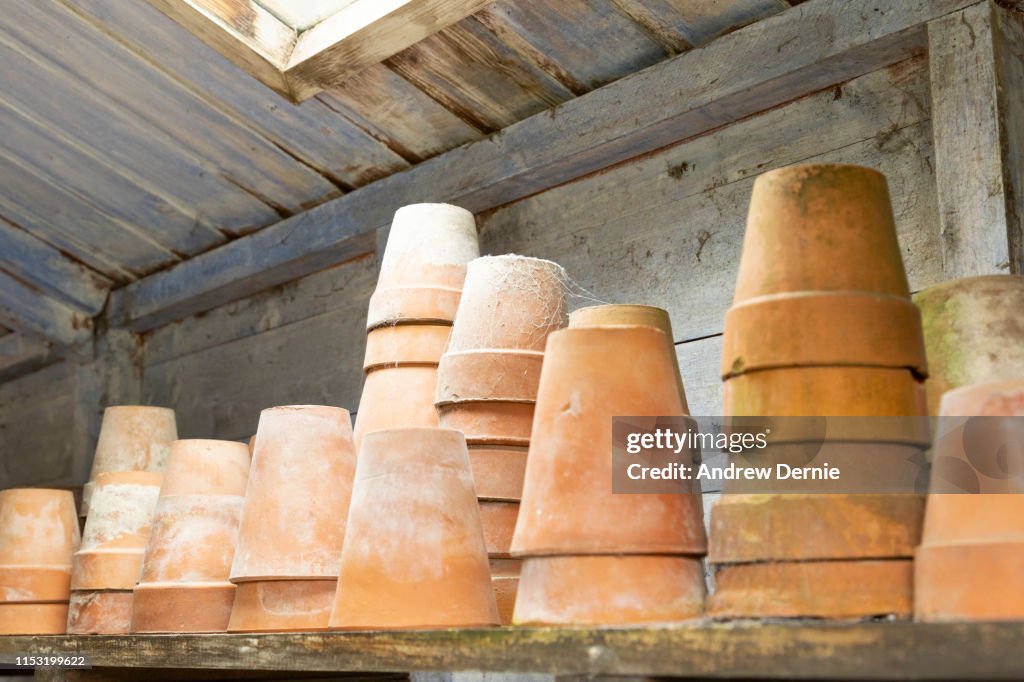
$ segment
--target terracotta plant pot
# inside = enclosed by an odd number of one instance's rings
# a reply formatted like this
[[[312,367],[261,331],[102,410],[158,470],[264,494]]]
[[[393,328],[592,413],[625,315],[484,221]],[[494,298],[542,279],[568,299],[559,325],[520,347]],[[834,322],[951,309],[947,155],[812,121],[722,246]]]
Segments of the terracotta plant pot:
[[[228,632],[252,632],[311,631],[326,630],[335,598],[337,584],[336,580],[273,580],[237,583]]]
[[[320,406],[292,406],[266,409],[261,414],[236,550],[230,578],[235,585],[252,582],[282,581],[299,585],[255,587],[246,591],[241,600],[234,601],[242,609],[232,613],[231,630],[257,631],[280,621],[293,629],[326,628],[335,589],[356,463],[350,416],[345,409]],[[304,606],[285,616],[288,594],[296,595]],[[302,581],[320,582],[328,585],[302,586]],[[269,612],[258,611],[263,604]],[[312,603],[319,596],[321,604]]]
[[[925,340],[930,368],[930,376],[926,384],[929,408],[933,414],[938,414],[940,399],[945,392],[958,387],[1016,377],[1024,377],[1024,326],[1019,322],[1024,314],[1024,277],[1016,275],[988,275],[949,281],[923,290],[914,296],[914,301],[921,310]]]
[[[722,377],[727,378],[755,370],[816,366],[866,366],[910,369],[920,378],[928,376],[919,311],[908,298],[874,293],[846,292],[838,293],[800,292],[774,295],[744,300],[726,313],[721,366]]]
[[[132,590],[138,581],[162,480],[162,474],[142,471],[104,473],[97,476],[91,512],[86,522],[80,550],[74,555],[71,587],[73,591],[86,590]]]
[[[823,164],[790,166],[762,174],[754,182],[734,299],[735,304],[757,297],[794,292],[870,292],[908,297],[909,290],[901,256],[885,177],[875,170],[853,166]]]
[[[72,592],[67,617],[67,634],[126,634],[130,632],[134,598],[133,590],[84,590]]]
[[[368,332],[363,369],[367,371],[387,367],[396,367],[406,365],[438,365],[446,347],[451,330],[451,325],[409,324],[381,327]]]
[[[508,558],[510,554],[510,548],[520,506],[518,503],[487,500],[480,500],[480,518],[486,546],[489,558]]]
[[[645,326],[659,329],[664,333],[669,344],[679,388],[684,414],[689,415],[689,409],[678,363],[669,313],[663,309],[651,306],[631,304],[606,304],[581,308],[571,313],[569,317],[569,327]]]
[[[501,625],[512,625],[513,615],[522,564],[520,560],[504,559],[491,559],[490,564],[491,578]]]
[[[921,621],[984,620],[1024,620],[1024,496],[1020,495],[1021,475],[1024,469],[1024,378],[971,385],[948,391],[942,398],[940,420],[960,423],[961,430],[968,426],[953,417],[982,417],[981,430],[1006,442],[989,441],[955,431],[937,441],[935,466],[932,471],[932,493],[928,498],[922,542],[915,555],[915,617]],[[975,478],[976,493],[944,494],[941,464],[944,458],[968,460],[963,465]],[[990,476],[984,463],[986,455],[991,456],[1005,472],[1005,477]],[[995,451],[987,454],[979,450],[985,446]]]
[[[69,598],[72,556],[79,544],[79,528],[73,494],[68,490],[15,488],[0,491],[0,604],[36,602],[64,602],[64,609]],[[29,614],[36,612],[26,608],[19,611]],[[18,611],[8,609],[8,614]]]
[[[438,369],[438,380],[435,402],[438,406],[471,402],[475,403],[512,402],[535,403],[544,352],[533,351],[475,350],[471,351],[448,351],[443,357]]]
[[[705,554],[706,544],[700,496],[664,494],[612,495],[612,416],[680,416],[682,407],[669,345],[663,332],[649,327],[568,328],[549,335],[524,483],[522,503],[511,552],[521,556],[603,554]]]
[[[471,446],[525,446],[529,444],[534,417],[535,407],[533,403],[483,402],[465,402],[438,406],[437,411],[440,427],[461,431]]]
[[[461,433],[452,430],[411,428],[376,432],[367,436],[359,459],[341,562],[338,590],[330,625],[334,629],[436,628],[494,625],[499,622],[465,441]]]
[[[720,567],[715,574],[716,590],[708,600],[707,611],[709,616],[716,618],[792,618],[796,617],[842,619],[892,615],[908,616],[912,610],[913,592],[913,568],[910,560],[854,560],[850,561],[827,561],[760,563]]]
[[[146,633],[177,632],[219,632],[227,629],[235,588],[228,580],[236,546],[249,466],[248,448],[245,444],[210,440],[178,440],[172,447],[144,559],[141,580],[135,591],[131,631]]]
[[[668,556],[555,556],[530,558],[524,560],[516,601],[513,622],[518,625],[601,625],[647,623],[684,620],[702,616],[705,593],[704,570],[700,559]]]
[[[454,321],[466,274],[466,265],[480,255],[475,220],[470,211],[444,204],[414,204],[399,209],[394,216],[381,265],[377,288],[369,303],[368,329],[406,320],[449,322]]]
[[[469,458],[477,496],[480,500],[491,500],[517,502],[521,499],[527,459],[527,449],[520,447],[496,447],[474,446],[469,448]]]
[[[62,635],[66,633],[66,625],[68,617],[68,602],[54,603],[0,603],[0,635]]]
[[[82,516],[87,516],[96,479],[100,474],[109,472],[142,471],[162,473],[173,441],[178,438],[174,411],[168,408],[144,406],[112,406],[105,409],[91,470],[90,479],[83,489]]]
[[[378,369],[367,373],[356,417],[354,436],[356,451],[360,451],[363,438],[369,433],[393,428],[416,427],[438,427],[438,415],[433,403],[437,380],[437,367],[425,366],[405,366]]]

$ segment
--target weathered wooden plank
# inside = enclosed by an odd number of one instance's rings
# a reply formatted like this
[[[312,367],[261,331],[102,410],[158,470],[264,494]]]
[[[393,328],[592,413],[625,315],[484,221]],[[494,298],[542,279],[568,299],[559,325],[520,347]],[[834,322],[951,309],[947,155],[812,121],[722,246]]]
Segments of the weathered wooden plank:
[[[30,339],[15,333],[8,333],[0,337],[0,384],[16,377],[36,371],[55,361],[56,357],[52,354],[48,343],[34,339]]]
[[[93,325],[91,317],[42,294],[0,270],[0,323],[12,329],[49,342],[62,352],[82,358],[90,358],[92,353]]]
[[[295,30],[300,31],[310,28],[348,5],[352,4],[357,0],[305,0],[300,3],[296,3],[291,0],[257,0],[257,4],[266,9],[283,22]]]
[[[1019,66],[1019,55],[1024,49],[1005,36],[1000,17],[1010,15],[988,0],[928,24],[938,186],[945,267],[951,278],[1011,271],[1020,272],[1024,266],[1024,125],[1020,122],[1024,110],[1020,93],[1024,83],[1024,68]],[[1005,23],[1012,31],[1017,19]]]
[[[73,421],[70,417],[74,409],[74,382],[70,362],[58,362],[42,369],[0,384],[0,462],[0,488],[34,485],[48,485],[59,486],[71,484],[70,468],[75,454],[76,445],[72,437]]]
[[[0,30],[33,53],[33,59],[48,60],[62,68],[70,77],[157,127],[185,149],[215,166],[235,184],[283,211],[293,212],[307,208],[340,194],[337,188],[321,175],[293,158],[245,125],[244,120],[232,119],[196,96],[175,80],[139,59],[133,52],[114,42],[58,2],[37,3],[32,0],[11,0],[5,3],[5,22]],[[58,29],[65,38],[60,50],[52,50],[53,35]]]
[[[876,623],[695,623],[629,628],[504,628],[425,631],[306,633],[249,635],[101,636],[4,637],[0,644],[0,661],[28,651],[38,654],[59,653],[88,654],[93,665],[124,667],[336,671],[477,671],[550,673],[562,675],[632,675],[701,678],[776,679],[933,679],[938,680],[1017,679],[1024,664],[1024,649],[1018,645],[1024,634],[1022,623],[959,623],[931,624],[904,622]]]
[[[324,104],[311,100],[300,106],[285,106],[279,96],[143,0],[60,0],[96,27],[130,49],[153,66],[166,72],[212,105],[223,109],[236,118],[243,121],[300,160],[340,185],[359,186],[407,167],[407,162]]]
[[[338,111],[407,160],[416,163],[463,144],[481,139],[484,133],[450,112],[413,85],[382,64],[369,67],[335,87],[324,91],[301,106],[306,107],[313,102],[320,102]]]
[[[3,255],[2,268],[48,295],[91,315],[97,314],[104,306],[111,281],[77,263],[49,245],[4,219],[0,216],[0,251]]]
[[[818,0],[735,32],[699,50],[693,50],[568,102],[551,112],[529,118],[491,138],[459,148],[243,239],[119,291],[111,300],[112,322],[142,330],[248,295],[336,263],[340,257],[353,257],[352,240],[363,234],[366,249],[373,249],[373,230],[388,223],[397,207],[417,201],[450,201],[480,212],[565,182],[885,66],[921,49],[925,38],[922,23],[969,5],[971,0],[916,0],[910,1]]]
[[[473,16],[422,41],[389,59],[386,64],[447,108],[478,128],[490,132],[504,128],[527,117],[571,99],[574,94],[552,77],[526,60],[500,40]]]
[[[622,11],[646,28],[654,36],[659,37],[662,43],[680,52],[692,47],[700,47],[719,36],[765,18],[786,9],[789,5],[782,0],[663,0],[612,0]]]

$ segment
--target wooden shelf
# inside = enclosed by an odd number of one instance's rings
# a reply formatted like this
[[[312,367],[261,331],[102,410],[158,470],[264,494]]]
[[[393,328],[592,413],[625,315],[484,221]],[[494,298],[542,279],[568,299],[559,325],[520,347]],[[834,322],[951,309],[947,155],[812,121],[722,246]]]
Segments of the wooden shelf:
[[[789,679],[1019,679],[1024,673],[1024,623],[936,624],[885,622],[839,624],[736,622],[668,625],[650,628],[514,628],[426,631],[299,633],[248,635],[176,635],[0,637],[0,663],[12,663],[15,655],[68,653],[86,655],[94,668],[128,668],[195,670],[347,672],[380,673],[387,672],[466,671],[540,673],[560,675]]]

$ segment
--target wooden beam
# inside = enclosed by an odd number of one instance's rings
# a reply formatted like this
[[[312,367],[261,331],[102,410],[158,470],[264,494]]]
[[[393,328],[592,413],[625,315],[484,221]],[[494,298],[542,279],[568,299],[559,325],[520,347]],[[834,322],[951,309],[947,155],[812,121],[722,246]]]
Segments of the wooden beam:
[[[761,679],[953,680],[964,679],[1019,679],[1024,665],[1024,624],[1018,622],[929,624],[905,622],[863,623],[688,623],[651,627],[615,628],[508,628],[411,631],[258,634],[79,636],[9,636],[0,638],[0,663],[13,663],[14,656],[58,654],[85,655],[93,667],[341,672],[400,672],[461,671],[628,676]]]
[[[487,139],[454,150],[135,283],[113,292],[110,309],[112,325],[146,330],[311,273],[374,249],[374,230],[388,224],[397,207],[419,201],[448,201],[478,212],[501,205],[719,127],[896,62],[925,50],[927,22],[973,4],[977,0],[815,0],[724,36],[705,47],[693,50],[520,122]]]
[[[20,334],[10,333],[0,337],[0,383],[31,372],[40,369],[56,359],[50,350],[50,346],[47,342],[27,338]]]
[[[80,312],[39,292],[10,275],[0,271],[0,324],[21,332],[30,337],[41,339],[51,343],[58,352],[83,360],[91,359],[93,351],[93,323],[91,316]]]
[[[933,122],[944,270],[952,277],[1024,271],[1024,83],[1024,22],[1018,13],[988,0],[931,22],[928,26]]]

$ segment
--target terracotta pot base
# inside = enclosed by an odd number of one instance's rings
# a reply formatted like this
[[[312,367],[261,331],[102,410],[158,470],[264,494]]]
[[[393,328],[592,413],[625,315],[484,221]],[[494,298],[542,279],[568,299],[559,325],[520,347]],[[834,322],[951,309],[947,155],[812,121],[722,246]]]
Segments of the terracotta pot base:
[[[327,629],[336,591],[337,580],[273,580],[237,583],[230,621],[227,628],[229,632],[318,631]]]
[[[462,294],[462,289],[439,287],[396,287],[383,290],[379,289],[371,296],[369,304],[367,330],[371,332],[377,329],[412,321],[451,325],[454,320]]]
[[[0,635],[65,635],[68,616],[68,602],[43,604],[33,603],[0,603]]]
[[[225,583],[141,584],[135,590],[134,605],[131,629],[132,633],[148,633],[152,634],[185,632],[200,633],[226,632],[230,618],[236,585]]]
[[[367,373],[355,422],[354,437],[357,454],[365,434],[392,428],[417,427],[437,427],[439,423],[437,413],[434,407],[434,396],[437,380],[437,366],[404,366],[379,369]]]
[[[700,559],[659,556],[564,556],[526,559],[523,564],[513,620],[516,625],[605,625],[675,621],[696,618],[702,615],[705,592],[704,571]]]
[[[534,403],[484,402],[467,402],[441,406],[436,409],[441,427],[462,431],[469,445],[502,445],[525,446],[529,444],[534,414]]]
[[[469,350],[446,353],[441,360],[438,371],[438,382],[435,400],[436,405],[482,401],[535,403],[544,352],[520,350]]]
[[[510,558],[510,548],[520,506],[518,503],[484,500],[480,502],[480,519],[489,558]]]
[[[446,347],[451,330],[451,325],[411,324],[401,324],[380,327],[369,332],[367,337],[363,368],[365,372],[377,368],[414,364],[423,364],[438,365]]]
[[[108,591],[72,591],[67,623],[67,634],[128,634],[131,630],[134,594],[133,590],[112,590]]]
[[[856,560],[846,561],[782,562],[720,566],[714,575],[717,589],[708,602],[708,615],[717,618],[791,618],[804,617],[846,619],[888,615],[909,616],[913,608],[913,562],[909,560]]]
[[[484,500],[509,501],[518,502],[521,498],[528,451],[526,448],[473,446],[469,448],[469,458],[477,497]]]
[[[83,590],[131,590],[138,583],[144,555],[144,549],[139,550],[113,551],[97,550],[93,551],[80,551],[74,555],[73,563],[71,589],[76,591]]]
[[[982,542],[967,544],[921,546],[917,549],[914,565],[915,590],[914,615],[918,621],[973,621],[1024,620],[1024,542]]]
[[[924,510],[924,496],[908,494],[887,494],[865,495],[830,494],[813,495],[784,494],[780,495],[724,495],[712,506],[709,542],[708,561],[715,563],[741,563],[759,561],[793,561],[819,559],[867,559],[910,558],[920,541]]]
[[[492,576],[492,585],[494,589],[499,618],[501,625],[512,625],[514,610],[520,577],[516,576]]]
[[[70,588],[71,576],[71,566],[0,566],[0,603],[25,602],[66,602]]]

